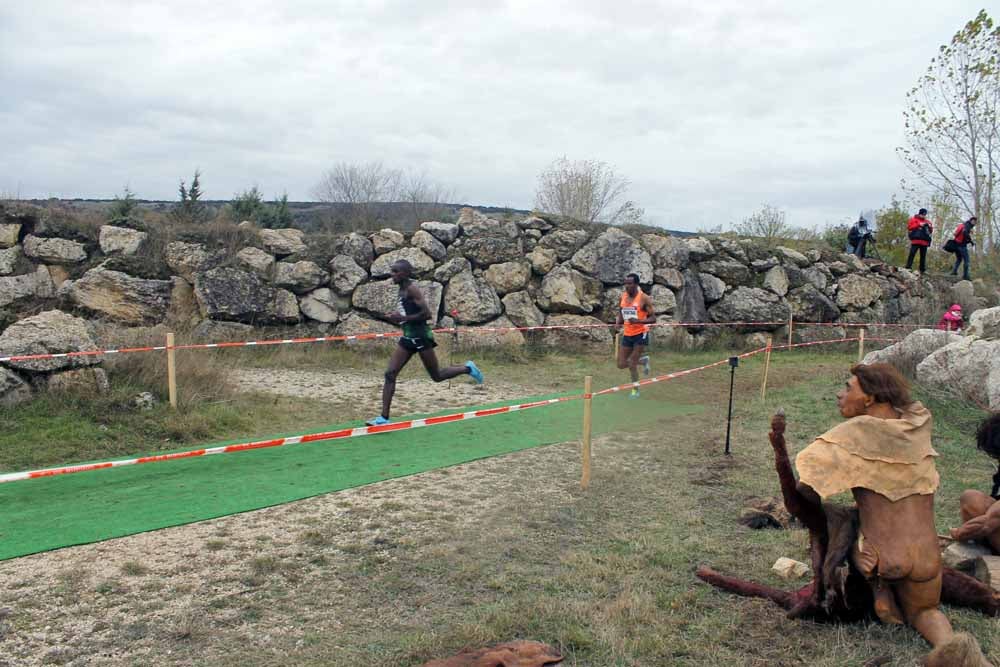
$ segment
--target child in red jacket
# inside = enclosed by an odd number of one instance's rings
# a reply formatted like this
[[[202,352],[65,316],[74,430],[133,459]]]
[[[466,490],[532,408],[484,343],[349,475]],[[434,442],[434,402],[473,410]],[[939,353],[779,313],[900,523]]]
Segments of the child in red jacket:
[[[962,312],[962,308],[960,304],[952,304],[948,310],[943,314],[936,329],[950,331],[957,331],[961,330],[963,322]]]

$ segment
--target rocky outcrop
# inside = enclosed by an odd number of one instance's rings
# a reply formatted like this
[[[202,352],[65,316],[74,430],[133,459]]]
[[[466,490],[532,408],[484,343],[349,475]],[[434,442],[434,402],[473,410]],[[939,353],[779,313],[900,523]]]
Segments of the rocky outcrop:
[[[28,234],[23,241],[23,253],[29,258],[38,262],[45,263],[70,265],[84,262],[87,258],[85,247],[81,242],[59,238],[42,238]]]
[[[352,299],[353,306],[379,318],[383,318],[388,313],[395,313],[399,311],[399,288],[391,279],[375,282],[364,283],[355,290]],[[419,280],[414,282],[423,294],[432,317],[430,323],[435,324],[438,320],[444,287],[439,283],[423,280]]]
[[[148,233],[128,228],[107,225],[100,227],[99,242],[102,254],[109,255],[113,254],[134,255],[142,249],[148,238]]]
[[[5,249],[0,249],[0,276],[6,276],[15,273],[16,269],[22,258],[21,248],[17,246]]]
[[[173,272],[189,281],[193,281],[195,273],[209,270],[220,265],[225,260],[225,252],[220,249],[208,250],[204,244],[175,241],[167,245],[164,259]]]
[[[971,316],[968,321],[967,334],[981,338],[996,339],[1000,339],[1000,307],[996,307],[977,310]]]
[[[960,335],[944,331],[929,329],[919,329],[912,332],[900,341],[882,349],[869,352],[863,359],[863,363],[867,364],[884,362],[889,363],[904,371],[913,372],[920,362],[939,349],[962,339]]]
[[[71,352],[92,351],[97,348],[87,329],[85,320],[57,310],[50,310],[21,320],[11,325],[0,334],[0,356],[24,356]],[[77,356],[5,361],[3,365],[16,370],[43,373],[95,365],[101,362],[102,355],[82,355]]]
[[[434,221],[421,222],[420,229],[430,234],[440,242],[445,245],[449,245],[455,241],[458,237],[460,229],[457,224]]]
[[[570,260],[573,267],[590,275],[607,284],[622,284],[626,275],[634,273],[640,276],[640,282],[648,283],[652,281],[653,269],[650,254],[637,240],[617,228],[611,228],[599,235],[595,240],[580,248]]]
[[[370,270],[372,278],[381,278],[389,276],[391,264],[399,260],[407,260],[413,268],[413,275],[418,276],[433,271],[435,264],[434,260],[420,249],[416,248],[402,248],[386,252],[378,256],[372,264]]]
[[[492,265],[483,272],[483,277],[495,290],[500,295],[525,289],[531,276],[531,269],[529,265],[522,261],[508,262]]]
[[[447,251],[443,243],[427,231],[420,230],[415,232],[411,240],[411,244],[416,248],[421,250],[435,261],[440,261],[446,258]]]
[[[595,344],[610,345],[612,341],[612,335],[607,324],[594,317],[568,314],[549,314],[545,320],[543,325],[553,327],[568,327],[544,330],[543,338],[544,344],[560,347],[572,346],[574,344]]]
[[[358,233],[352,232],[340,238],[335,247],[337,253],[350,257],[356,264],[364,269],[370,267],[375,255],[373,246],[370,240]]]
[[[836,301],[838,306],[845,309],[859,310],[868,307],[881,297],[882,293],[878,283],[871,278],[861,275],[851,274],[843,277],[839,280]]]
[[[589,234],[583,230],[557,230],[543,237],[539,243],[538,247],[552,250],[556,255],[557,261],[562,262],[570,259],[589,239]]]
[[[32,397],[33,392],[30,384],[28,380],[12,370],[4,367],[0,366],[0,407],[11,407],[29,401]]]
[[[524,291],[520,291],[506,294],[502,299],[505,311],[510,320],[518,327],[537,327],[543,324],[545,317],[544,313],[538,309],[529,293]]]
[[[11,276],[0,277],[0,307],[6,306],[19,301],[34,299],[46,299],[54,296],[55,288],[50,273],[43,265],[37,268],[33,273]]]
[[[336,255],[329,263],[328,267],[330,271],[330,287],[338,294],[344,296],[350,296],[356,287],[368,278],[368,274],[350,255]]]
[[[274,256],[255,247],[248,247],[242,249],[237,253],[236,258],[239,267],[257,274],[265,279],[270,279],[274,273],[274,268],[276,261]]]
[[[0,225],[0,248],[10,248],[18,244],[18,241],[22,225],[18,223],[4,223]]]
[[[313,262],[304,260],[292,263],[284,262],[275,263],[273,283],[276,287],[284,288],[298,295],[303,295],[326,283],[330,275]]]
[[[1000,341],[987,340],[970,337],[963,338],[937,349],[916,366],[916,379],[926,386],[941,389],[946,389],[957,396],[994,410],[1000,409]]]
[[[195,295],[203,316],[211,319],[249,323],[293,323],[298,321],[298,303],[293,293],[268,286],[258,275],[238,269],[224,267],[197,274],[194,286]]]
[[[444,299],[445,312],[452,316],[458,324],[475,324],[487,322],[502,314],[502,302],[494,289],[484,280],[475,276],[471,271],[465,271],[451,278],[445,290]]]
[[[542,310],[553,312],[584,314],[594,311],[601,303],[602,289],[601,281],[583,274],[566,263],[559,266],[546,275],[542,282],[537,301]]]
[[[263,229],[258,233],[261,243],[266,251],[278,257],[284,257],[305,251],[307,247],[304,241],[304,234],[301,230],[288,228],[284,229]]]
[[[788,303],[769,291],[758,288],[739,287],[730,292],[708,310],[713,322],[748,322],[737,328],[742,331],[774,330],[788,319],[790,311]]]
[[[323,323],[334,323],[338,321],[341,311],[349,309],[349,303],[340,299],[330,288],[318,288],[299,300],[299,309],[306,318]]]
[[[373,234],[370,239],[375,255],[378,256],[391,252],[400,248],[405,244],[405,238],[403,234],[395,230],[385,228]]]
[[[81,278],[71,283],[66,294],[75,306],[108,319],[130,325],[151,324],[163,320],[170,305],[173,283],[169,280],[151,280],[138,278],[122,272],[97,267],[89,271]]]

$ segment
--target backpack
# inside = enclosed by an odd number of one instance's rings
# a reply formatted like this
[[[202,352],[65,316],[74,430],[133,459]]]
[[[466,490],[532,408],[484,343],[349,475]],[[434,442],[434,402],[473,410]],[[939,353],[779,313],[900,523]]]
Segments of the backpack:
[[[957,241],[953,238],[947,241],[943,246],[943,250],[950,253],[955,253],[959,247]]]

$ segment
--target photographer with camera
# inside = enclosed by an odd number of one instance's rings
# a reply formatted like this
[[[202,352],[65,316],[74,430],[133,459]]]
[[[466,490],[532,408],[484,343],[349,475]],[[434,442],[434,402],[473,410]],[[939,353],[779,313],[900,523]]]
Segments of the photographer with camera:
[[[876,243],[874,233],[865,217],[861,216],[858,221],[851,226],[848,233],[848,238],[847,253],[855,255],[861,259],[866,258],[866,249],[868,242]]]
[[[905,269],[912,269],[913,261],[918,251],[920,256],[919,265],[919,273],[924,274],[926,270],[926,254],[932,238],[933,228],[931,221],[927,219],[927,209],[921,208],[916,215],[911,218],[908,223],[908,237],[910,241],[910,249]]]

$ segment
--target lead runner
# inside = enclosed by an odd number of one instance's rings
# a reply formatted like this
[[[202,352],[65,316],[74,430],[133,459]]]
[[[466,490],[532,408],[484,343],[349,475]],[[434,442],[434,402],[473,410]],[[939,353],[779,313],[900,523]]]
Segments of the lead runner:
[[[392,281],[399,286],[397,311],[385,314],[386,319],[403,327],[403,333],[396,348],[391,355],[382,391],[382,413],[365,423],[371,427],[390,423],[390,411],[398,374],[414,354],[418,354],[430,377],[437,383],[467,373],[478,384],[483,384],[483,374],[472,360],[468,361],[463,365],[440,369],[434,348],[436,344],[432,331],[427,322],[432,317],[423,294],[412,280],[412,266],[407,260],[398,260],[391,265],[390,274]]]

